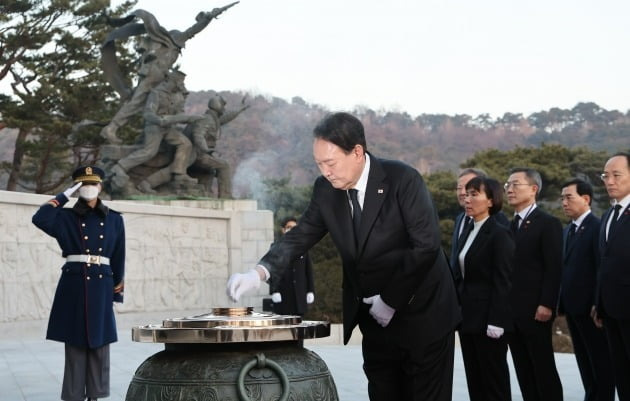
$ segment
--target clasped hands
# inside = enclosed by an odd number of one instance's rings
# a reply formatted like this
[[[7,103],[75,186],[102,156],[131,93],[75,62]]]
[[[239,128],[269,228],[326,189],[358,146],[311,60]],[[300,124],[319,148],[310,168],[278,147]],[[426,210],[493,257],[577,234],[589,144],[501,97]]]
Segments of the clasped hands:
[[[282,302],[282,298],[281,293],[277,292],[275,292],[271,294],[271,298],[273,303],[280,303]],[[311,305],[314,301],[314,293],[309,291],[306,295],[306,303]]]

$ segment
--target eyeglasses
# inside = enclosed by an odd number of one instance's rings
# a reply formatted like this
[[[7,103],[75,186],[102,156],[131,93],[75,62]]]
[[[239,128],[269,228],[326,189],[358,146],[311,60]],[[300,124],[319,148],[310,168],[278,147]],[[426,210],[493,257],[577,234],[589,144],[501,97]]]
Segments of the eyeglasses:
[[[606,181],[611,178],[614,180],[612,181],[617,181],[625,175],[626,174],[616,173],[610,174],[606,173],[602,173],[600,176],[601,180],[605,182]]]
[[[519,186],[531,186],[534,184],[522,183],[510,182],[506,182],[503,187],[504,187],[505,190],[507,190],[511,187],[515,188]]]

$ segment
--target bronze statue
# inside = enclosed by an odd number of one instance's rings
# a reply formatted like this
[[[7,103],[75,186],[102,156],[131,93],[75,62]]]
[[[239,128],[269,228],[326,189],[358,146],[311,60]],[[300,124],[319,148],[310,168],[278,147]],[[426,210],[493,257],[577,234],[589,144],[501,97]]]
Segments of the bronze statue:
[[[110,20],[113,25],[119,26],[108,35],[102,49],[102,65],[106,78],[120,95],[124,103],[109,123],[101,130],[100,135],[113,144],[120,144],[121,140],[116,135],[118,128],[126,124],[132,116],[141,112],[150,91],[165,79],[170,69],[174,64],[185,45],[186,41],[201,31],[214,19],[229,8],[239,2],[234,2],[224,7],[216,8],[209,12],[200,12],[196,17],[196,22],[190,27],[184,31],[174,30],[168,31],[158,23],[157,19],[150,13],[141,9],[136,10],[123,19]],[[138,82],[133,91],[126,86],[121,72],[116,61],[115,50],[115,40],[125,38],[146,33],[138,50],[141,54],[138,75]],[[136,18],[140,19],[144,23],[132,23]]]
[[[153,193],[153,188],[172,179],[177,184],[196,184],[197,180],[187,175],[186,170],[188,166],[189,156],[193,150],[190,140],[182,133],[176,124],[189,123],[201,119],[202,116],[184,114],[184,103],[187,92],[184,83],[185,74],[175,69],[168,75],[166,79],[148,94],[143,116],[145,121],[143,142],[142,147],[119,160],[111,169],[113,174],[112,183],[113,190],[128,190],[127,185],[129,179],[127,172],[131,169],[149,161],[157,155],[163,141],[175,147],[175,152],[171,163],[164,169],[142,181],[137,185],[139,190],[146,193]]]
[[[232,198],[231,175],[231,171],[228,162],[218,157],[216,153],[216,143],[221,134],[221,126],[235,119],[238,115],[250,106],[245,104],[245,96],[241,102],[242,107],[237,110],[229,111],[225,110],[226,102],[221,96],[217,95],[210,98],[208,102],[208,107],[202,119],[193,122],[187,125],[184,133],[194,145],[191,159],[192,167],[201,170],[206,178],[204,182],[200,182],[205,186],[206,191],[209,192],[212,185],[213,178],[216,173],[218,183],[217,190],[219,198]]]

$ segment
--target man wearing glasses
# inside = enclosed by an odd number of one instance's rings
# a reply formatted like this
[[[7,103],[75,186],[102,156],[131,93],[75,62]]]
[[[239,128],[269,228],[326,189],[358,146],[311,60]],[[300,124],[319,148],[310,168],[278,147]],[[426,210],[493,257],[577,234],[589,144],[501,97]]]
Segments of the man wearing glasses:
[[[504,185],[509,205],[513,207],[515,212],[510,228],[514,235],[515,248],[510,304],[514,321],[514,332],[508,338],[509,345],[522,395],[524,401],[538,400],[563,401],[562,387],[555,363],[552,342],[552,328],[553,316],[557,303],[561,275],[562,257],[562,227],[559,220],[543,211],[536,205],[536,197],[542,189],[542,182],[539,172],[529,168],[517,168],[512,170],[508,180]]]
[[[630,153],[617,153],[606,162],[604,172],[601,177],[611,200],[612,206],[602,217],[599,237],[600,267],[596,305],[593,311],[593,316],[596,324],[605,327],[611,353],[618,396],[620,401],[630,400],[630,336],[630,212],[629,208],[630,200]]]

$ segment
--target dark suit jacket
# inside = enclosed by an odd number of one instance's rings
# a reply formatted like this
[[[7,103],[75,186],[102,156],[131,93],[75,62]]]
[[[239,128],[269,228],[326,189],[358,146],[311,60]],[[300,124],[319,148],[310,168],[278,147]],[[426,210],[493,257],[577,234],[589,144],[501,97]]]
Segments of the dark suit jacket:
[[[269,269],[272,277],[283,272],[293,259],[307,251],[328,232],[340,253],[343,266],[343,296],[344,342],[348,341],[358,321],[362,298],[380,294],[384,302],[397,311],[385,331],[392,341],[421,347],[443,337],[460,322],[460,314],[454,285],[446,258],[440,247],[440,231],[436,211],[423,179],[415,169],[396,161],[381,160],[372,156],[363,208],[357,248],[354,239],[351,211],[346,191],[336,189],[321,175],[315,182],[310,203],[296,227],[283,236],[259,262]]]
[[[559,309],[560,313],[566,313],[572,315],[589,315],[592,307],[595,303],[595,291],[599,261],[599,238],[600,220],[591,213],[583,220],[568,248],[567,246],[567,238],[571,223],[563,229],[563,265]]]
[[[538,305],[542,305],[556,311],[561,276],[562,256],[562,226],[559,220],[543,211],[540,207],[536,207],[522,223],[520,229],[515,233],[514,238],[516,244],[512,285],[512,290],[510,294],[510,302],[515,318],[533,322]]]
[[[612,207],[602,217],[599,237],[600,261],[600,273],[598,283],[598,312],[615,319],[630,320],[630,208],[626,207],[621,213],[615,228],[606,241],[606,224],[612,212]]]
[[[313,271],[311,259],[308,252],[292,262],[288,269],[285,270],[284,275],[278,278],[274,277],[270,278],[270,294],[277,292],[281,293],[282,302],[278,303],[274,303],[273,309],[274,313],[289,315],[294,314],[303,315],[307,310],[306,295],[309,292],[314,292],[314,288]]]
[[[460,296],[463,318],[460,330],[462,333],[485,334],[488,324],[503,328],[508,332],[512,327],[511,312],[509,306],[508,298],[511,286],[512,266],[515,246],[509,229],[498,223],[495,217],[491,216],[482,226],[473,241],[465,256],[464,263],[464,277],[457,285]]]

